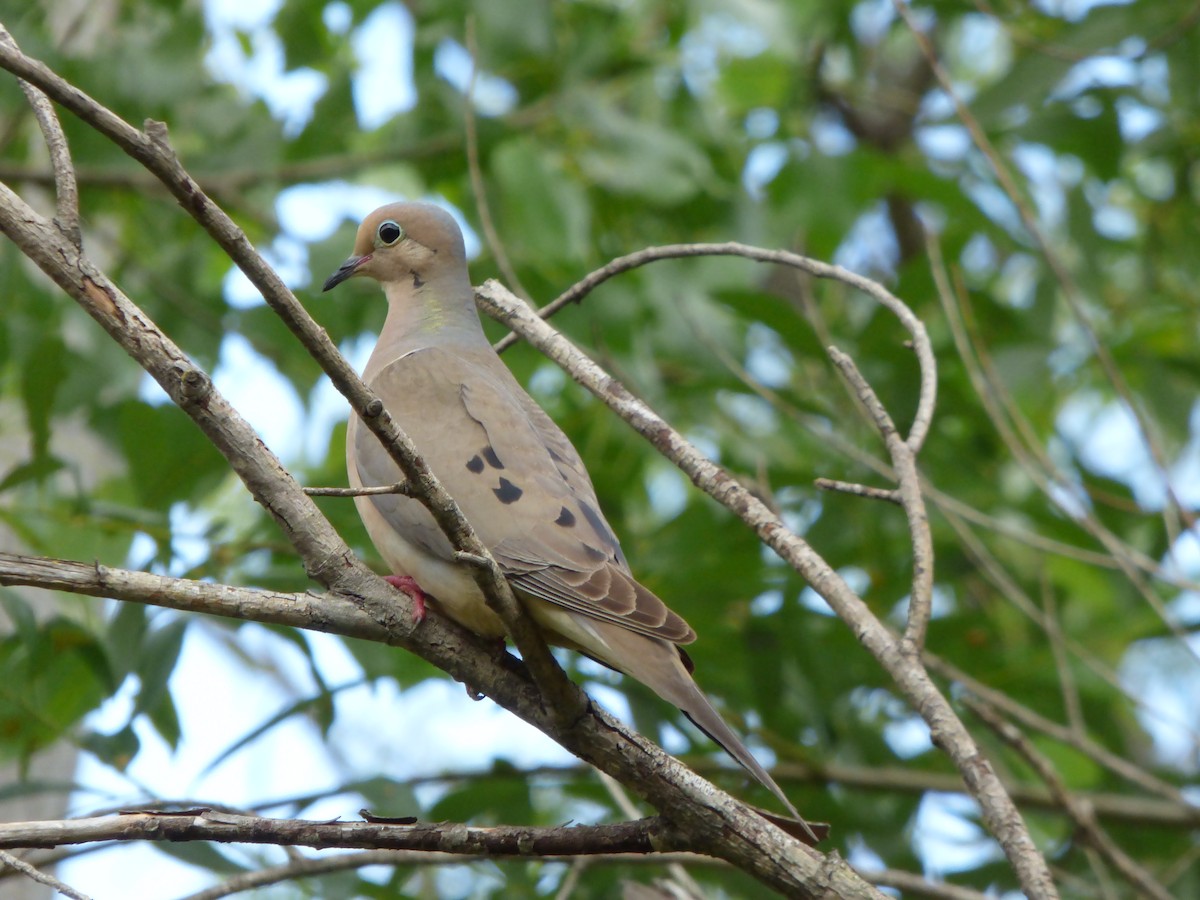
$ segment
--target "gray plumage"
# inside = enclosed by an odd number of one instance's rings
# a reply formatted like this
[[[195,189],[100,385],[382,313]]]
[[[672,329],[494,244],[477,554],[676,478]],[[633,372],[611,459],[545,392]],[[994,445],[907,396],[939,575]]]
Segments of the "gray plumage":
[[[368,276],[381,282],[388,301],[388,315],[363,377],[379,396],[474,527],[551,643],[576,649],[644,683],[683,712],[799,817],[786,796],[714,709],[692,679],[679,647],[696,639],[687,623],[633,577],[617,540],[602,513],[586,469],[568,438],[527,394],[492,349],[477,318],[460,229],[448,212],[427,203],[396,203],[378,209],[360,225],[353,254],[323,286],[326,291],[350,277]],[[418,501],[396,494],[354,498],[371,538],[393,574],[411,576],[445,613],[482,636],[503,637],[504,627],[488,606],[469,572],[453,562],[452,546]],[[353,415],[347,437],[348,478],[354,487],[385,485],[402,480],[401,472],[371,432]]]

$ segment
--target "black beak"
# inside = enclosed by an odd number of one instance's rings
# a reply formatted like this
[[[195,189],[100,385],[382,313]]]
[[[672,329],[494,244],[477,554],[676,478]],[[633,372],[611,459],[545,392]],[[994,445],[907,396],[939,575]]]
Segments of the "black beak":
[[[370,255],[354,256],[348,258],[324,283],[322,290],[323,292],[328,291],[342,282],[354,275],[360,265],[370,258]]]

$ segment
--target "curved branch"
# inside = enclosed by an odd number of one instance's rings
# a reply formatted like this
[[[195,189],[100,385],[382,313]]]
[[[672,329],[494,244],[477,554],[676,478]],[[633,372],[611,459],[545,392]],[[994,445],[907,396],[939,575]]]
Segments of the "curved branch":
[[[907,654],[918,654],[923,646],[932,611],[933,567],[933,549],[931,533],[912,444],[901,439],[893,422],[879,398],[849,356],[834,347],[828,347],[827,353],[865,407],[883,439],[894,467],[898,487],[896,494],[908,520],[913,551],[912,584],[909,599],[903,651]]]
[[[758,262],[779,264],[800,270],[812,276],[840,281],[866,294],[895,315],[910,336],[920,369],[920,395],[907,440],[914,453],[918,452],[928,432],[936,403],[936,362],[927,333],[922,322],[905,303],[876,282],[844,268],[787,251],[766,249],[736,242],[667,245],[647,248],[615,259],[589,274],[537,311],[538,317],[548,319],[568,304],[580,302],[587,294],[612,277],[653,262],[666,259],[708,256],[738,256]],[[515,332],[496,343],[497,352],[502,352],[525,335]]]

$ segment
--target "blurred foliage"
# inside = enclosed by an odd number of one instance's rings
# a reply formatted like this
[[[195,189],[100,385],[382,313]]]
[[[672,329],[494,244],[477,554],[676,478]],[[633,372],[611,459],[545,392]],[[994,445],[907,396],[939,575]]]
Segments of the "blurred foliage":
[[[1197,491],[1197,217],[1200,36],[1192,2],[923,4],[916,10],[955,86],[1018,187],[1009,197],[889,3],[721,0],[499,4],[458,0],[408,3],[415,102],[376,127],[362,127],[357,103],[403,90],[410,48],[396,45],[392,63],[362,73],[351,39],[375,26],[376,0],[284,3],[262,26],[213,26],[197,3],[50,1],[5,15],[22,48],[133,123],[161,118],[191,174],[278,260],[334,340],[349,341],[379,325],[383,304],[367,287],[330,300],[313,290],[350,247],[354,221],[319,242],[286,193],[338,184],[445,200],[482,234],[465,154],[465,69],[452,63],[472,14],[478,43],[478,151],[495,228],[522,283],[541,304],[611,257],[659,243],[740,240],[845,263],[886,283],[927,322],[940,363],[939,410],[920,462],[929,486],[939,599],[930,650],[1056,722],[1076,705],[1089,738],[1176,785],[1196,776],[1200,687],[1183,708],[1186,752],[1166,755],[1119,675],[1138,641],[1181,647],[1146,596],[1183,614],[1182,591],[1157,565],[1178,549],[1170,577],[1196,577],[1195,554],[1181,541]],[[821,350],[831,341],[852,355],[903,428],[914,411],[917,369],[894,319],[845,287],[725,258],[662,262],[608,282],[554,323],[772,504],[893,623],[910,584],[911,545],[900,510],[813,488],[818,476],[880,484],[881,446]],[[8,244],[0,244],[1,526],[22,551],[295,591],[310,587],[295,556],[183,414],[161,402],[115,345]],[[698,493],[600,405],[520,344],[505,359],[578,444],[636,571],[695,626],[698,680],[784,761],[950,772],[937,751],[896,737],[914,718],[852,635],[740,522]],[[130,720],[143,714],[172,746],[182,737],[168,682],[189,618],[68,598],[55,618],[36,617],[28,596],[0,590],[8,625],[0,641],[0,756],[19,759],[66,739],[121,769],[139,749],[130,726],[89,733],[82,718],[132,677]],[[79,174],[87,252],[196,360],[211,371],[232,334],[271,361],[311,411],[320,372],[266,308],[229,299],[226,259],[128,157],[73,118],[63,117]],[[491,776],[453,783],[433,801],[392,780],[348,783],[374,806],[423,801],[425,817],[513,823],[619,816],[592,778],[525,779],[500,767]],[[832,846],[853,858],[905,869],[945,868],[913,839],[922,793],[783,780],[799,809],[833,823]],[[445,890],[509,897],[544,895],[565,876],[561,864],[457,866],[452,877],[398,868],[384,887],[349,873],[309,884],[323,898]],[[0,77],[0,179],[45,207],[50,198],[43,142],[14,79]],[[1122,848],[1183,896],[1200,895],[1200,868],[1174,866],[1195,847],[1186,830],[1122,825],[1111,832]],[[1030,819],[1069,896],[1094,896],[1097,876],[1064,817],[1039,813]],[[226,70],[278,48],[284,75],[321,85],[311,112]],[[1139,790],[1066,745],[1038,736],[1067,788],[1132,794]],[[637,685],[625,685],[639,729],[656,736],[668,722],[692,759],[715,756],[711,746]],[[1183,509],[1174,509],[1087,331],[1112,357],[1173,478]],[[413,685],[437,674],[401,651],[347,641],[366,677]],[[341,425],[315,455],[279,446],[306,483],[343,484]],[[612,897],[622,879],[649,880],[646,867],[592,866],[571,896]],[[1167,652],[1149,676],[1190,691],[1199,678],[1194,654]],[[985,854],[954,879],[977,889],[1013,887],[1012,873]],[[378,562],[349,503],[324,499],[320,504],[357,551]],[[931,224],[954,290],[940,302],[920,223]],[[242,870],[223,850],[164,847],[218,873]],[[336,708],[326,687],[290,711],[328,728]],[[698,868],[694,876],[733,896],[756,892],[742,876]],[[1033,778],[978,722],[969,723],[1005,771]],[[1039,620],[1051,600],[1067,641],[1062,662]],[[501,273],[486,246],[471,268],[476,284]],[[735,773],[721,773],[726,786],[767,803]],[[181,537],[205,541],[201,557],[177,553]],[[1014,200],[1031,209],[1040,237],[1023,224]]]

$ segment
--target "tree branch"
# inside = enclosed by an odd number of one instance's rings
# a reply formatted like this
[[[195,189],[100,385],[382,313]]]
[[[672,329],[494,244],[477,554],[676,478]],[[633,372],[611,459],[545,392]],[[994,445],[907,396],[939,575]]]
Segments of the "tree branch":
[[[56,892],[74,900],[92,900],[89,896],[71,887],[55,877],[41,871],[29,863],[5,851],[0,850],[0,869],[9,868],[36,882],[53,888]]]
[[[21,80],[19,85],[27,98],[43,136],[51,161],[56,200],[56,211],[55,222],[65,236],[77,249],[81,249],[82,239],[80,226],[78,189],[67,140],[52,104],[46,95],[29,82]],[[16,50],[16,44],[10,35],[0,27],[0,45]]]
[[[249,816],[208,809],[173,812],[129,812],[112,816],[36,822],[0,823],[0,849],[61,846],[95,842],[160,841],[202,841],[351,849],[412,850],[495,857],[513,857],[605,854],[610,852],[641,853],[685,849],[687,842],[666,820],[655,817],[617,824],[559,827],[510,826],[478,827],[455,823],[421,823],[406,825],[366,822],[320,821]]]

